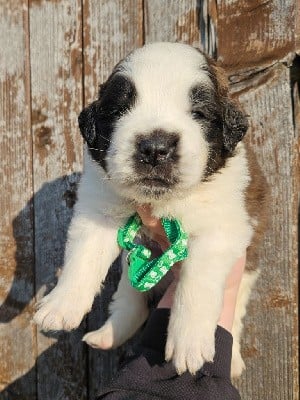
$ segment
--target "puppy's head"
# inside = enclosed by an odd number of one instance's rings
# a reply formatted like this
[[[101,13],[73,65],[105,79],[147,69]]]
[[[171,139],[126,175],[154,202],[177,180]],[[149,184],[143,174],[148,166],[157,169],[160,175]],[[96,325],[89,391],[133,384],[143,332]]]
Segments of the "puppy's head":
[[[220,71],[208,57],[190,46],[176,43],[155,43],[136,50],[117,65],[108,79],[101,87],[98,100],[82,111],[79,117],[80,130],[87,143],[91,156],[106,172],[111,182],[125,195],[142,202],[164,199],[182,193],[207,179],[225,165],[227,158],[233,155],[236,145],[243,137],[247,129],[247,121],[244,115],[229,98],[227,85]]]

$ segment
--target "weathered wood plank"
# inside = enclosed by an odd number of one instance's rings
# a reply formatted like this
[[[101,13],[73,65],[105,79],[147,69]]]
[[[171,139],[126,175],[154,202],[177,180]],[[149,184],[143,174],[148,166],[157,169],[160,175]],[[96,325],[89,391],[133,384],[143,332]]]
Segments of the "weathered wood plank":
[[[62,267],[66,235],[71,216],[75,195],[75,189],[82,163],[82,144],[77,125],[77,116],[82,107],[82,12],[80,0],[68,0],[54,1],[32,0],[30,4],[30,41],[32,88],[32,119],[34,170],[34,202],[36,277],[37,298],[39,299],[53,286],[58,268]],[[37,338],[38,354],[37,364],[38,382],[38,399],[86,399],[87,394],[86,381],[86,352],[81,340],[84,327],[70,334],[60,334],[56,337],[39,333]]]
[[[208,0],[204,0],[197,3],[199,8],[199,19],[200,41],[200,48],[207,54],[216,59],[217,55],[217,32],[216,28],[217,18],[217,3],[214,1]]]
[[[292,221],[293,243],[292,253],[293,283],[293,330],[292,355],[293,377],[293,400],[299,400],[299,240],[300,234],[299,217],[300,195],[300,57],[298,57],[294,65],[296,72],[296,79],[291,82],[292,86],[294,125],[295,130],[294,139],[294,148],[292,154],[292,176],[293,182],[292,205]],[[300,5],[298,2],[298,8],[300,11]]]
[[[295,49],[298,55],[300,54],[300,3],[299,1],[295,1]]]
[[[1,238],[0,245],[0,345],[1,362],[0,369],[0,396],[2,400],[35,398],[36,390],[36,373],[31,374],[26,382],[17,380],[34,366],[36,349],[35,343],[36,335],[35,327],[31,322],[33,307],[34,285],[33,224],[32,205],[32,141],[30,127],[30,83],[28,33],[28,12],[27,1],[10,1],[0,0],[0,161],[0,185],[1,189],[0,206],[0,234]]]
[[[99,84],[105,81],[115,65],[126,55],[135,48],[143,45],[143,25],[142,0],[111,0],[107,1],[103,0],[86,0],[84,4],[84,77],[85,101],[89,102],[95,99],[98,93]]]
[[[148,43],[160,41],[166,41],[187,43],[195,46],[199,46],[199,9],[197,5],[199,3],[195,0],[187,0],[181,1],[169,0],[165,1],[157,0],[145,0],[144,3],[145,25],[145,43]]]
[[[296,399],[293,386],[297,365],[293,352],[295,348],[294,336],[297,330],[295,316],[297,299],[295,289],[297,282],[297,271],[294,263],[297,256],[296,248],[295,225],[296,220],[295,207],[291,200],[295,194],[295,162],[293,154],[296,142],[293,121],[289,68],[280,63],[262,73],[257,75],[251,80],[243,82],[233,88],[250,117],[251,127],[247,138],[257,155],[271,189],[270,218],[270,229],[261,247],[259,265],[262,270],[257,286],[253,294],[245,322],[246,330],[244,337],[243,351],[247,369],[238,383],[242,399],[274,399],[278,400]]]
[[[234,71],[252,68],[261,68],[270,65],[279,60],[283,59],[295,51],[296,31],[296,26],[295,22],[297,1],[293,0],[275,0],[271,1],[259,0],[221,0],[216,2],[217,6],[217,20],[216,22],[218,35],[218,58],[228,70]]]
[[[297,2],[291,1],[284,2],[278,1],[269,2],[259,1],[225,1],[217,3],[217,8],[218,58],[231,74],[231,82],[239,82],[240,97],[253,121],[249,138],[265,170],[272,189],[272,203],[269,208],[272,216],[270,230],[261,250],[261,266],[263,271],[253,298],[246,321],[247,331],[244,349],[248,368],[239,383],[242,393],[242,398],[255,398],[298,399],[298,359],[294,356],[298,353],[297,286],[297,217],[299,202],[299,153],[295,152],[297,136],[293,123],[292,94],[290,88],[290,78],[288,69],[275,63],[281,59],[287,59],[290,63],[300,45],[297,36],[297,6]],[[254,73],[274,64],[276,68],[269,68],[261,73]],[[299,100],[294,99],[295,106]]]
[[[86,104],[96,99],[98,92],[99,84],[103,82],[111,72],[114,65],[135,48],[143,45],[143,13],[141,0],[112,0],[108,1],[102,0],[85,0],[84,5],[84,79],[85,102]],[[89,393],[90,399],[94,399],[95,393],[98,390],[110,380],[113,372],[115,371],[117,359],[116,352],[103,352],[92,349],[89,349]],[[99,328],[107,318],[107,304],[112,293],[115,289],[119,277],[118,268],[112,269],[107,280],[106,289],[101,298],[96,300],[93,311],[90,316],[88,326],[90,330]]]

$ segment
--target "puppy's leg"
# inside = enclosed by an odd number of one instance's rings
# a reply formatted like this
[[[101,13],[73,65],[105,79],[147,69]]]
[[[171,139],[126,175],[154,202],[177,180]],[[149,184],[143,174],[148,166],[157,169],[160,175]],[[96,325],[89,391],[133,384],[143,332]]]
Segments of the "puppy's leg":
[[[87,333],[83,338],[90,346],[103,349],[106,349],[118,347],[131,337],[145,321],[148,315],[148,311],[146,295],[138,291],[131,286],[128,279],[128,266],[123,253],[122,262],[123,270],[119,285],[117,290],[113,297],[113,301],[110,306],[110,317],[101,329]]]
[[[238,294],[233,325],[232,329],[233,343],[232,353],[231,374],[232,377],[239,377],[244,369],[245,365],[240,353],[240,338],[243,327],[243,319],[246,313],[246,308],[252,288],[256,281],[259,274],[259,271],[245,271],[242,278]]]
[[[70,330],[77,327],[80,323],[83,317],[91,308],[95,294],[100,291],[102,283],[111,264],[117,256],[119,251],[116,239],[117,226],[112,221],[98,213],[91,213],[90,209],[87,213],[81,212],[74,216],[69,230],[65,258],[65,264],[57,285],[48,295],[41,300],[38,310],[34,317],[35,322],[41,326],[43,330]]]
[[[215,331],[221,311],[225,281],[232,267],[243,251],[233,249],[231,244],[236,242],[235,238],[230,238],[230,233],[226,238],[225,234],[203,234],[203,237],[190,241],[189,256],[182,266],[180,278],[176,291],[170,319],[166,349],[166,360],[172,360],[179,374],[188,370],[194,374],[202,366],[204,362],[213,360],[215,349]]]

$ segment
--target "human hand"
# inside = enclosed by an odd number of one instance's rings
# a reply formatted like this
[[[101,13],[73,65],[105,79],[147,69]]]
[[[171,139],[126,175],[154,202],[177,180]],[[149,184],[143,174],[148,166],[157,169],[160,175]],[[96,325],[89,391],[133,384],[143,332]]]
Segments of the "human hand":
[[[223,306],[218,324],[228,331],[231,331],[233,323],[238,291],[244,270],[246,261],[246,256],[244,255],[237,260],[227,278],[224,291]],[[137,207],[137,211],[141,218],[143,223],[151,232],[154,240],[158,242],[164,251],[169,245],[169,244],[162,226],[160,220],[151,215],[151,207],[148,205],[142,205]],[[174,276],[173,281],[168,288],[159,303],[157,308],[170,308],[172,305],[177,283],[180,275],[180,263],[173,265],[172,269]]]
[[[158,243],[163,251],[167,249],[168,248],[170,244],[166,236],[160,220],[152,216],[151,211],[152,213],[151,206],[147,204],[144,204],[137,207],[137,211],[142,221],[144,226],[148,228],[152,235],[152,239]]]

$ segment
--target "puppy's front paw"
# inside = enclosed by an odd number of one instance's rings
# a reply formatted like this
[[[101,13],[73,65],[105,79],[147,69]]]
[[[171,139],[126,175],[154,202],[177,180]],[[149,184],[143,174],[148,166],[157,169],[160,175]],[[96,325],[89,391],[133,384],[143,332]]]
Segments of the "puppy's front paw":
[[[105,350],[111,349],[115,344],[114,341],[114,335],[112,323],[108,320],[103,327],[97,330],[90,332],[85,335],[84,336],[82,340],[86,342],[89,345],[94,348]]]
[[[56,288],[41,300],[38,305],[38,309],[33,318],[34,322],[36,323],[45,331],[54,330],[52,331],[63,330],[69,331],[78,327],[85,314],[90,310],[91,302],[76,293],[67,292],[60,289]]]
[[[231,378],[236,378],[240,377],[242,373],[245,368],[245,364],[242,358],[240,351],[240,347],[238,343],[234,340],[233,341],[232,353],[231,370]]]
[[[179,318],[177,322],[174,317],[174,319],[170,321],[169,331],[166,346],[166,360],[169,361],[173,360],[173,363],[179,375],[188,370],[191,374],[195,374],[203,365],[206,362],[213,361],[215,350],[215,344],[214,327],[205,328],[198,324],[192,327],[191,322],[187,325]]]

